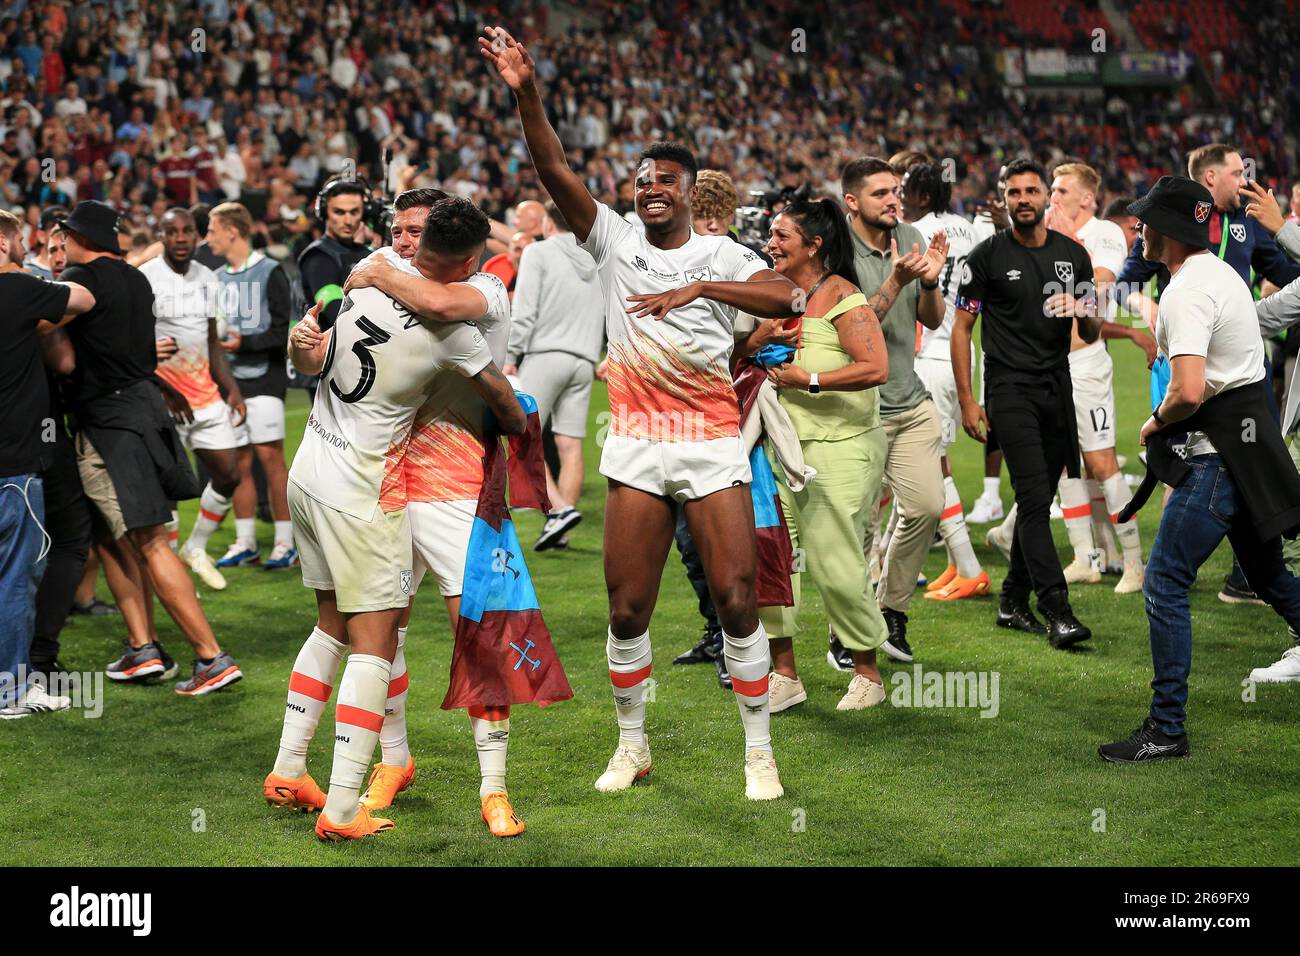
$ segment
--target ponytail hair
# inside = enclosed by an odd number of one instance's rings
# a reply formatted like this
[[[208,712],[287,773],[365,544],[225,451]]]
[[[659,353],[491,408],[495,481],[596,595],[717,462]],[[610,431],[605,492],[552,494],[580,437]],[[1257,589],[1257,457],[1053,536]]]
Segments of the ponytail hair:
[[[846,217],[836,202],[828,198],[815,199],[798,199],[783,208],[780,214],[793,220],[805,242],[811,244],[814,239],[821,238],[822,242],[819,253],[822,263],[833,273],[845,279],[855,286],[859,284],[854,263],[854,251],[851,233]]]

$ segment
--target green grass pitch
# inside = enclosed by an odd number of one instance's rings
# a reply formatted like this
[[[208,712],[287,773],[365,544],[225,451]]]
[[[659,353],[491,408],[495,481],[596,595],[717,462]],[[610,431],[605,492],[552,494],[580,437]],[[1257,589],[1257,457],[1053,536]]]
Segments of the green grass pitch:
[[[220,642],[235,654],[247,677],[229,690],[191,701],[164,686],[106,686],[102,717],[73,712],[0,725],[0,792],[9,822],[0,829],[0,856],[11,863],[35,865],[677,864],[682,865],[1032,864],[1081,865],[1295,864],[1300,855],[1293,800],[1300,787],[1300,685],[1260,686],[1253,701],[1244,700],[1243,679],[1252,667],[1273,662],[1288,643],[1285,625],[1268,608],[1226,606],[1214,598],[1229,561],[1225,545],[1204,568],[1193,595],[1195,650],[1189,706],[1192,759],[1167,765],[1122,767],[1103,764],[1094,748],[1137,727],[1149,702],[1150,657],[1141,595],[1114,596],[1111,584],[1073,589],[1073,606],[1096,636],[1080,653],[1055,652],[1042,640],[993,628],[994,598],[945,603],[914,600],[909,635],[925,670],[998,672],[1000,696],[998,715],[985,719],[974,709],[881,706],[858,714],[835,712],[848,677],[830,670],[824,660],[826,624],[815,587],[808,587],[798,652],[809,701],[773,719],[773,737],[787,796],[763,805],[744,800],[740,727],[735,701],[718,687],[711,666],[673,667],[670,659],[698,639],[701,623],[675,551],[670,557],[652,630],[658,682],[647,720],[656,767],[647,780],[622,795],[600,795],[592,787],[617,739],[604,655],[606,603],[601,570],[601,517],[604,494],[592,424],[582,522],[567,552],[528,556],[546,619],[577,696],[552,708],[515,708],[509,768],[511,796],[529,829],[516,840],[494,840],[479,819],[475,750],[464,713],[439,711],[452,648],[445,613],[434,587],[422,590],[406,648],[412,682],[407,712],[419,779],[390,812],[398,827],[381,838],[343,847],[316,842],[310,818],[266,807],[259,787],[275,756],[291,663],[314,621],[314,602],[295,571],[234,570],[226,593],[199,590]],[[1141,351],[1121,341],[1110,346],[1116,362],[1120,448],[1137,474],[1137,431],[1149,408]],[[63,660],[72,671],[99,670],[118,655],[124,633],[119,619],[79,619],[64,632]],[[953,449],[955,473],[967,508],[981,488],[980,447],[962,435]],[[332,707],[314,742],[309,768],[323,785],[329,779]],[[189,647],[161,610],[160,636],[188,671]],[[295,447],[306,417],[305,393],[293,391],[289,405],[289,445]],[[984,527],[971,534],[997,589],[1006,563],[983,545]],[[517,515],[520,538],[529,546],[540,525],[537,514]],[[1141,512],[1144,550],[1154,538],[1158,507]],[[210,547],[219,556],[234,535],[228,520]],[[945,561],[935,549],[925,571],[938,575]],[[591,417],[606,409],[603,388],[596,388]],[[900,666],[882,659],[888,690]],[[191,501],[182,510],[184,534],[196,513]]]

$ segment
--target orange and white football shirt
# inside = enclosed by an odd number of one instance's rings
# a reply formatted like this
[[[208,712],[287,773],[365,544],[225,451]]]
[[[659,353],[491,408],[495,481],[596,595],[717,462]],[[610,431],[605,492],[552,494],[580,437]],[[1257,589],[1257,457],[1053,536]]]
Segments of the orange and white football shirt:
[[[595,259],[605,292],[608,347],[608,382],[611,436],[662,442],[705,441],[739,435],[739,410],[729,367],[737,309],[703,297],[670,312],[661,320],[629,314],[628,295],[663,293],[699,281],[743,281],[768,267],[760,256],[726,236],[706,236],[694,233],[680,248],[664,250],[651,245],[643,232],[598,201],[596,220],[583,246]]]
[[[139,267],[153,290],[157,337],[171,337],[179,348],[167,361],[158,363],[157,370],[160,377],[187,398],[192,409],[197,410],[221,401],[219,389],[211,374],[209,348],[209,321],[216,315],[219,290],[218,279],[213,271],[196,261],[191,261],[185,274],[177,274],[162,256],[158,256]]]

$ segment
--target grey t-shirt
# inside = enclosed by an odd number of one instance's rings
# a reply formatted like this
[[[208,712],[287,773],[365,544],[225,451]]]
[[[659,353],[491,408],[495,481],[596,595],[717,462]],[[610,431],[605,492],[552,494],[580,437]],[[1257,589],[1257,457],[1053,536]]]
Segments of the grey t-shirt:
[[[886,342],[889,366],[889,380],[879,387],[880,416],[886,418],[908,411],[930,396],[914,368],[917,341],[916,330],[920,289],[919,281],[913,281],[905,286],[886,315],[880,318]],[[878,290],[891,273],[894,260],[889,251],[882,253],[872,248],[855,232],[851,231],[854,248],[854,263],[861,290],[869,299]],[[920,231],[910,224],[898,223],[892,234],[900,252],[910,251],[914,243],[923,250],[928,247]]]

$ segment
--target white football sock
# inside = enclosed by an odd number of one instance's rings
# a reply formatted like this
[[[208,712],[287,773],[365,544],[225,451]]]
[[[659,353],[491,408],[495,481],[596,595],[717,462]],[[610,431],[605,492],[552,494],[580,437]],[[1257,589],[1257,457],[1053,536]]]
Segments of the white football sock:
[[[1104,551],[1103,562],[1108,566],[1122,560],[1122,553],[1114,532],[1113,525],[1101,485],[1094,479],[1088,478],[1086,482],[1090,499],[1093,534],[1097,547]]]
[[[274,544],[278,545],[283,544],[291,548],[294,546],[294,537],[292,523],[290,520],[280,521],[278,520],[274,522]]]
[[[1092,532],[1091,506],[1086,485],[1082,479],[1062,477],[1059,482],[1058,487],[1064,519],[1068,536],[1075,553],[1075,561],[1089,562],[1095,547]]]
[[[737,638],[723,632],[724,654],[740,713],[745,737],[745,748],[747,753],[754,750],[771,750],[769,695],[770,654],[768,637],[761,622],[757,629],[747,637]]]
[[[242,518],[236,517],[235,522],[237,543],[249,550],[257,549],[256,534],[256,517]]]
[[[382,725],[391,664],[382,657],[352,653],[349,657],[340,683],[336,707],[336,727],[334,757],[324,814],[335,824],[346,825],[354,819],[359,809],[359,798]]]
[[[1107,507],[1113,520],[1131,500],[1132,495],[1123,473],[1116,473],[1102,483]],[[1116,524],[1114,528],[1122,546],[1125,561],[1141,562],[1142,554],[1138,524],[1135,517],[1122,524]]]
[[[981,572],[981,567],[972,547],[959,494],[952,476],[944,479],[945,497],[945,506],[941,516],[939,531],[948,548],[951,563],[956,565],[958,576],[965,578],[978,577]]]
[[[1000,500],[1000,477],[984,477],[984,488],[982,496],[990,500]]]
[[[185,546],[185,550],[206,550],[210,536],[218,528],[231,506],[231,499],[218,495],[210,482],[205,487],[200,498],[199,513]]]
[[[646,686],[652,670],[652,648],[648,630],[641,635],[625,641],[617,639],[610,630],[607,637],[607,656],[621,741],[642,747],[646,745],[644,730],[646,703]]]
[[[305,772],[308,749],[323,712],[347,647],[316,627],[309,636],[297,656],[290,679],[281,740],[274,768],[276,774],[290,778],[298,778]]]
[[[405,769],[409,761],[410,755],[405,717],[405,708],[409,681],[404,656],[404,645],[407,629],[401,626],[397,630],[398,643],[390,674],[383,726],[380,732],[380,740],[383,763]]]
[[[506,792],[506,774],[510,724],[510,707],[486,707],[472,706],[468,710],[479,762],[481,776],[480,799],[494,792]]]
[[[165,523],[170,548],[174,553],[178,551],[179,527],[179,516],[178,511],[172,509],[170,520]]]

